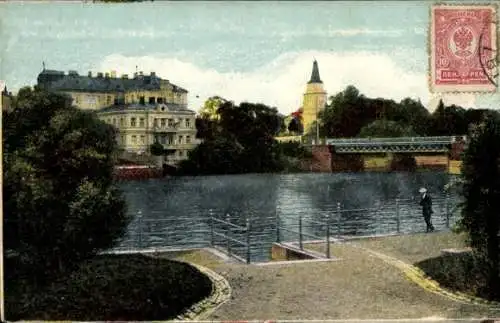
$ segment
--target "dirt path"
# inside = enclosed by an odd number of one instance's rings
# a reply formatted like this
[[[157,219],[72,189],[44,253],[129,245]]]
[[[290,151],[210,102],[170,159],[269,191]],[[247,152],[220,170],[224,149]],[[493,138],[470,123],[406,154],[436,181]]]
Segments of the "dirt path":
[[[500,312],[490,312],[483,307],[461,304],[428,292],[406,279],[403,273],[379,259],[349,245],[332,245],[332,254],[343,259],[338,261],[267,266],[228,264],[217,261],[216,257],[205,251],[199,251],[179,256],[180,259],[196,262],[209,267],[224,276],[229,282],[233,290],[231,300],[215,311],[208,319],[223,320],[235,319],[246,320],[287,319],[383,319],[438,317],[456,318],[471,317],[499,316]]]

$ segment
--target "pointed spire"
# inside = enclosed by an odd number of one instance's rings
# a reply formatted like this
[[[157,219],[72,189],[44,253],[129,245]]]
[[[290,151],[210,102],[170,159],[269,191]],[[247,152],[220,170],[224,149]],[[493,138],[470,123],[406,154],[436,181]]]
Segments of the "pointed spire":
[[[314,59],[313,66],[313,67],[310,81],[307,83],[323,83],[320,78],[319,70],[317,61],[315,60]]]

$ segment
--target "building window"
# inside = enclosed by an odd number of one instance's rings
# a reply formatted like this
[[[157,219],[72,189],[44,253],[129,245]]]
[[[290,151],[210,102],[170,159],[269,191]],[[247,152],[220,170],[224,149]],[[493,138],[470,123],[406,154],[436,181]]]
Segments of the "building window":
[[[155,97],[149,97],[149,104],[154,104],[156,100],[155,101]]]
[[[183,136],[179,136],[178,139],[178,144],[183,144]]]
[[[139,103],[143,105],[145,104],[145,97],[144,96],[140,96],[139,99]]]
[[[113,118],[112,121],[112,123],[115,127],[116,125],[116,118]]]
[[[164,135],[162,136],[161,137],[161,144],[164,144],[162,145],[166,144],[166,136]]]
[[[163,127],[163,129],[166,125],[166,118],[162,118],[160,119],[161,123],[161,127]]]
[[[190,136],[186,136],[186,144],[190,144],[191,142],[191,137]]]
[[[126,144],[126,137],[123,135],[121,135],[121,144],[124,145]]]
[[[184,151],[180,150],[178,152],[179,157],[183,157],[183,152]]]
[[[137,136],[136,135],[132,135],[132,144],[137,144]]]
[[[144,118],[140,118],[139,121],[139,126],[141,127],[145,127],[145,119]]]
[[[159,104],[163,103],[163,98],[159,97],[157,99],[157,103],[159,103]]]
[[[174,125],[174,119],[168,119],[168,125],[169,127],[173,127]]]
[[[140,138],[140,142],[141,144],[145,144],[145,135],[141,135]]]
[[[154,127],[158,127],[158,119],[156,118],[154,118],[153,123]]]
[[[185,127],[187,128],[191,128],[191,123],[190,119],[185,119]]]
[[[120,126],[123,127],[124,125],[124,119],[122,116],[120,119]]]
[[[168,139],[168,143],[169,145],[173,144],[173,140],[174,142],[173,137],[172,135],[169,135],[167,139]]]
[[[111,96],[107,96],[107,104],[110,105],[111,105],[112,99],[112,97]]]
[[[129,120],[131,121],[130,123],[131,127],[136,127],[136,119],[137,118],[133,117]]]

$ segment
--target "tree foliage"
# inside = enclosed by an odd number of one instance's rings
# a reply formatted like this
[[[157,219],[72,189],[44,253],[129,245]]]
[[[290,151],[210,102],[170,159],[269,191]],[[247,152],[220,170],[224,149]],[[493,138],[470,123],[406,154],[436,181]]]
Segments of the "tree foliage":
[[[400,137],[415,136],[416,132],[409,126],[405,126],[399,122],[386,120],[376,120],[371,123],[363,127],[359,132],[358,137],[377,137],[381,138],[388,137]]]
[[[462,207],[462,217],[459,224],[468,234],[469,241],[478,256],[479,263],[485,270],[489,283],[487,287],[491,298],[500,300],[500,212],[500,173],[499,169],[500,153],[500,122],[498,117],[490,116],[480,125],[472,135],[464,155],[462,169],[462,193],[464,200]]]
[[[420,101],[409,98],[405,98],[399,102],[381,98],[369,98],[360,93],[358,89],[351,85],[344,90],[329,98],[329,101],[324,110],[319,113],[320,125],[320,137],[354,137],[359,136],[361,130],[376,121],[382,120],[395,122],[405,128],[411,129],[414,134],[420,136],[463,135],[467,134],[470,126],[482,118],[488,110],[467,110],[456,105],[446,106],[441,102],[432,114],[423,105]],[[313,128],[312,132],[317,131]]]
[[[279,144],[274,138],[283,128],[283,117],[278,112],[276,108],[272,108],[262,104],[242,103],[238,106],[230,102],[224,102],[216,112],[221,116],[218,120],[211,120],[207,118],[200,118],[197,123],[199,136],[203,138],[203,142],[189,153],[189,158],[180,165],[180,172],[191,174],[227,174],[257,172],[274,172],[283,170],[283,155]]]
[[[62,270],[96,254],[100,250],[110,248],[124,233],[128,220],[125,211],[125,202],[113,184],[114,157],[117,148],[115,140],[116,134],[114,128],[101,121],[92,113],[82,111],[70,105],[70,97],[25,88],[19,91],[13,110],[5,113],[3,118],[4,208],[4,246],[22,257],[23,261],[40,273]]]

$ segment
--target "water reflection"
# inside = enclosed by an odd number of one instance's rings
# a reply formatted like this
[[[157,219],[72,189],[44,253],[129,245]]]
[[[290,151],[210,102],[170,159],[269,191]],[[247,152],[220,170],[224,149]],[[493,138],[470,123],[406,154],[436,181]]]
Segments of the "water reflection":
[[[377,173],[265,174],[254,174],[223,176],[186,177],[123,183],[121,187],[125,194],[130,212],[134,215],[134,220],[130,225],[128,233],[120,247],[126,248],[165,247],[171,246],[186,247],[205,246],[210,240],[210,214],[224,220],[229,213],[231,222],[244,227],[247,218],[251,219],[252,232],[253,260],[261,260],[267,257],[271,245],[276,239],[276,218],[280,219],[281,226],[298,231],[298,218],[303,218],[303,226],[305,234],[323,237],[326,233],[326,227],[323,223],[329,218],[331,234],[352,235],[395,232],[398,226],[401,232],[422,231],[423,222],[418,204],[418,188],[425,186],[433,197],[435,213],[434,220],[436,228],[445,228],[446,222],[444,216],[446,209],[443,187],[450,181],[450,175],[437,172],[419,173]],[[280,238],[286,240],[298,240],[298,234],[281,230]],[[245,241],[244,235],[234,227],[230,234],[236,239]],[[219,244],[226,243],[215,233],[214,241]],[[452,205],[458,201],[455,192],[449,201]],[[216,232],[228,230],[224,225],[217,225]],[[230,244],[233,249],[240,250],[237,244]],[[396,198],[400,200],[397,208]]]

